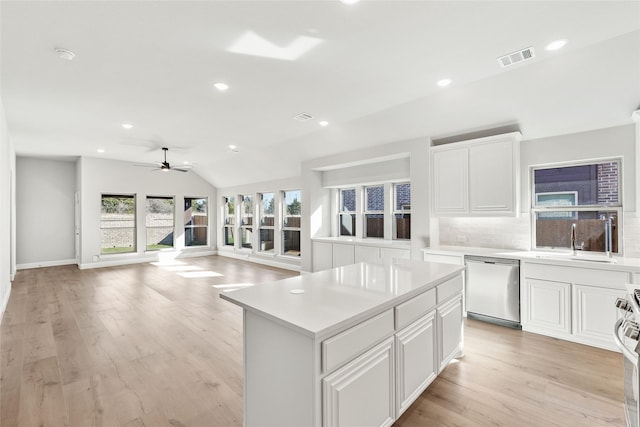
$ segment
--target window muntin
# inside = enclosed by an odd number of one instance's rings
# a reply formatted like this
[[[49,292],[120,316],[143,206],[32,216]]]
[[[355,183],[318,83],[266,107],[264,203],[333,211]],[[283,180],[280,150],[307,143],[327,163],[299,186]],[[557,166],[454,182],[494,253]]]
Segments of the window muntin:
[[[223,246],[234,246],[235,244],[234,232],[235,222],[235,204],[233,196],[224,196],[223,199]]]
[[[252,249],[253,229],[253,201],[251,195],[241,195],[240,198],[241,202],[240,219],[241,247],[248,249]]]
[[[185,197],[184,202],[184,216],[185,238],[185,246],[189,247],[194,246],[206,246],[208,239],[208,203],[207,198],[195,197]]]
[[[275,193],[260,193],[259,216],[259,252],[274,253],[275,220]]]
[[[282,254],[286,256],[291,256],[300,257],[300,247],[301,207],[301,190],[282,191],[283,214],[282,243]]]
[[[145,220],[146,226],[146,250],[149,251],[174,248],[174,218],[175,206],[173,197],[157,197],[147,196],[146,201],[146,216]]]
[[[347,189],[341,189],[339,193],[339,236],[356,236],[356,192],[355,188],[349,188]]]
[[[136,200],[135,195],[102,194],[101,199],[101,254],[127,253],[136,252]]]
[[[369,186],[364,188],[365,192],[365,210],[364,214],[365,224],[364,236],[367,237],[384,238],[384,185],[380,185],[378,186]]]
[[[394,239],[403,240],[410,240],[411,236],[411,187],[410,183],[398,183],[393,185],[394,207],[393,212],[394,224]]]
[[[576,249],[592,252],[605,252],[605,225],[608,218],[612,217],[612,239],[613,253],[620,253],[622,208],[620,188],[620,160],[609,159],[588,163],[532,168],[532,233],[533,247],[537,249],[571,249],[571,226],[576,223]]]

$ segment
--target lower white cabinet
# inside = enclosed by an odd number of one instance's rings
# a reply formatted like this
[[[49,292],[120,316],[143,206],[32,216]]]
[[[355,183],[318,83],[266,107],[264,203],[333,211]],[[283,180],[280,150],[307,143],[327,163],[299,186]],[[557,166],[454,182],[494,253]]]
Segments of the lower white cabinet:
[[[332,266],[333,268],[348,265],[354,264],[354,246],[347,244],[333,244],[333,259]]]
[[[312,266],[313,272],[323,271],[328,269],[350,265],[355,263],[384,260],[391,260],[392,258],[411,259],[411,252],[409,248],[409,243],[384,241],[376,242],[376,238],[371,241],[357,240],[350,241],[346,240],[317,239],[312,241]]]
[[[395,379],[394,366],[394,339],[391,337],[325,378],[322,381],[323,407],[323,427],[378,426],[390,426],[395,418],[395,408],[394,383]]]
[[[567,283],[533,279],[526,279],[525,286],[527,308],[526,313],[526,323],[530,326],[535,326],[563,333],[571,333],[570,323],[571,303],[570,295],[571,289],[571,284]]]
[[[391,248],[381,247],[380,250],[380,258],[383,260],[389,260],[393,258],[410,259],[410,251],[406,249]]]
[[[357,245],[354,247],[355,251],[355,263],[369,261],[377,261],[380,257],[380,248],[372,246]]]
[[[452,359],[458,356],[462,353],[463,340],[462,339],[463,318],[462,295],[459,294],[450,301],[438,306],[437,311],[437,335],[438,360],[439,364],[438,373],[440,373]]]
[[[314,241],[312,245],[312,253],[313,271],[319,271],[326,270],[332,268],[333,260],[333,246],[331,242]]]
[[[630,272],[593,268],[583,268],[535,263],[525,263],[524,268],[525,276],[521,292],[522,325],[523,330],[542,334],[611,350],[617,351],[613,338],[612,328],[619,315],[619,311],[615,306],[615,299],[624,297],[626,290],[625,284],[630,282],[632,276]]]
[[[437,377],[437,371],[435,337],[435,311],[432,311],[396,334],[397,376],[396,398],[397,416],[398,418],[428,386]]]

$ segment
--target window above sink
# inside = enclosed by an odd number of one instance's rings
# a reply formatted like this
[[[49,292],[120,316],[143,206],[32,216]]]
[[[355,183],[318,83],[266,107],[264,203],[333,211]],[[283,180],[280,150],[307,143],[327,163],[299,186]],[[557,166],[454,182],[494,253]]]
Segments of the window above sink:
[[[532,196],[532,249],[557,250],[565,251],[573,249],[572,244],[572,228],[575,223],[575,235],[573,242],[576,250],[593,254],[605,253],[608,249],[607,240],[611,242],[611,253],[621,254],[622,231],[621,226],[622,202],[620,189],[621,175],[621,159],[615,158],[579,163],[534,166],[531,170]]]

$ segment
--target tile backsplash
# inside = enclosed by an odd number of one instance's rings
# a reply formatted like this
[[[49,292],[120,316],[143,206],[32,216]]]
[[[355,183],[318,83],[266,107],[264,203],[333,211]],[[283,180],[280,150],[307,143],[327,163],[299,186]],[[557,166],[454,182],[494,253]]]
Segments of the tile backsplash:
[[[470,218],[458,217],[454,218],[444,217],[439,218],[439,245],[471,246],[504,249],[527,250],[531,249],[531,223],[529,214],[522,214],[517,218],[497,218],[493,217],[487,218],[478,217]],[[625,213],[624,217],[623,240],[624,257],[640,258],[640,215],[633,213]]]

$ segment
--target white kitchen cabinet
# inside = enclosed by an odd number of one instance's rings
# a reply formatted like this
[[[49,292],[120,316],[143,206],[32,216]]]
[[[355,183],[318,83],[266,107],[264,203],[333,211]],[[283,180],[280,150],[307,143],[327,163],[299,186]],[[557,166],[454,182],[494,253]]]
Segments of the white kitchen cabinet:
[[[615,302],[617,298],[624,298],[625,291],[621,290],[576,284],[573,286],[572,325],[572,333],[581,339],[599,343],[603,348],[611,347],[612,343],[612,334],[611,330],[612,326],[620,316],[620,312],[615,306]]]
[[[332,268],[333,262],[333,247],[332,243],[319,241],[313,241],[312,252],[313,271],[315,272],[324,270]]]
[[[437,376],[437,369],[435,345],[435,311],[432,311],[396,334],[397,376],[397,401],[396,405],[397,411],[396,417],[400,416],[411,404],[429,385]]]
[[[438,373],[442,371],[451,360],[462,353],[463,320],[462,297],[461,292],[450,301],[438,306],[437,311],[437,333],[438,365],[439,363]],[[457,279],[462,284],[462,278]]]
[[[461,147],[463,148],[440,150],[432,149],[432,153],[433,183],[432,187],[434,214],[467,214],[469,210],[468,199],[468,147]]]
[[[547,331],[568,334],[571,332],[571,300],[570,296],[571,288],[571,283],[557,282],[527,278],[525,283],[526,323],[528,328],[540,328]]]
[[[332,267],[337,267],[354,264],[355,260],[354,246],[349,244],[337,244],[333,243],[333,256]]]
[[[380,257],[380,249],[379,247],[359,245],[355,245],[354,250],[355,248],[355,255],[354,259],[355,263],[367,261],[377,261]]]
[[[333,373],[322,380],[323,408],[323,426],[328,427],[372,426],[390,426],[395,419],[395,402],[394,341],[391,337]]]
[[[542,334],[615,351],[616,347],[613,339],[612,328],[619,314],[615,304],[616,298],[623,297],[626,292],[626,285],[631,279],[630,272],[592,266],[583,261],[586,267],[551,265],[538,262],[524,262],[523,269],[525,278],[521,294],[522,324],[523,330]]]
[[[393,258],[410,259],[410,251],[407,249],[390,248],[384,247],[380,247],[380,258],[383,260],[389,260]]]
[[[517,216],[519,208],[519,142],[521,136],[518,132],[431,147],[432,177],[432,193],[433,213],[437,216]]]
[[[464,255],[453,255],[445,254],[431,253],[423,250],[423,260],[429,262],[435,262],[451,264],[460,265],[464,265]]]

